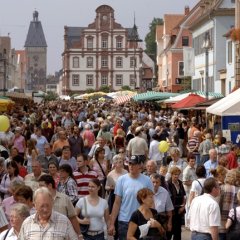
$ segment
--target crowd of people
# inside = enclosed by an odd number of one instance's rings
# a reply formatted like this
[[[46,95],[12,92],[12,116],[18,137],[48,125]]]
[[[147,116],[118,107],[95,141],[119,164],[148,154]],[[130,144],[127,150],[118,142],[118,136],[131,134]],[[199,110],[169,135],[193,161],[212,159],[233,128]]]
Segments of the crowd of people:
[[[10,121],[10,128],[0,134],[0,195],[1,199],[0,214],[0,240],[70,239],[99,240],[110,239],[129,240],[140,239],[181,240],[182,228],[190,229],[193,240],[202,240],[209,239],[216,240],[239,239],[240,235],[239,225],[240,219],[240,165],[238,161],[239,147],[226,140],[221,131],[207,129],[203,118],[186,116],[171,110],[157,109],[154,105],[129,102],[121,106],[116,105],[110,101],[102,102],[94,101],[53,101],[40,104],[18,105],[10,112],[6,114]],[[163,141],[168,143],[168,149],[162,151],[158,144]]]

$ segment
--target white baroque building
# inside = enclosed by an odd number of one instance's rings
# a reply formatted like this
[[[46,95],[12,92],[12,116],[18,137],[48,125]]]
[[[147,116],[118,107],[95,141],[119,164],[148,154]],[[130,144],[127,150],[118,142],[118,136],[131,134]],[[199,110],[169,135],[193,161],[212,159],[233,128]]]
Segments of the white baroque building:
[[[107,86],[112,90],[119,90],[126,85],[133,89],[142,87],[143,72],[143,51],[139,44],[140,40],[138,34],[136,25],[132,28],[125,28],[115,21],[114,16],[114,11],[109,5],[101,5],[96,10],[96,17],[93,23],[89,24],[88,27],[75,27],[65,26],[64,31],[64,50],[62,55],[63,65],[62,84],[61,82],[62,94],[79,93],[85,92],[88,89],[98,90],[103,86]]]

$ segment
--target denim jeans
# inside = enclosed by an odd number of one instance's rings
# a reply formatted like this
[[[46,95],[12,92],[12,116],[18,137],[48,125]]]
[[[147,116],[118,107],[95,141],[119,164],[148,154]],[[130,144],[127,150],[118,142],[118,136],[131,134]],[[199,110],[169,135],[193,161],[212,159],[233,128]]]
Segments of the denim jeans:
[[[84,240],[105,240],[104,236],[104,232],[102,233],[101,233],[97,235],[93,236],[87,235],[84,236]]]
[[[193,232],[192,231],[191,240],[212,240],[212,238],[210,234],[206,234],[202,233]]]
[[[125,240],[127,239],[128,223],[129,222],[118,221],[118,230],[119,240]]]

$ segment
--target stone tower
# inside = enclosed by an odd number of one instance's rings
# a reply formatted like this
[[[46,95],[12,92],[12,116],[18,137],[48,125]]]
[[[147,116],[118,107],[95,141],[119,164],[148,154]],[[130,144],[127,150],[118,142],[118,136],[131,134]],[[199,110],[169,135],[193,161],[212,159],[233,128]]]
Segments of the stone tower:
[[[33,19],[30,23],[30,24],[27,36],[24,47],[25,47],[27,63],[27,78],[26,89],[29,90],[45,90],[46,83],[47,63],[47,45],[43,30],[42,25],[38,18],[39,13],[35,10],[33,13]]]

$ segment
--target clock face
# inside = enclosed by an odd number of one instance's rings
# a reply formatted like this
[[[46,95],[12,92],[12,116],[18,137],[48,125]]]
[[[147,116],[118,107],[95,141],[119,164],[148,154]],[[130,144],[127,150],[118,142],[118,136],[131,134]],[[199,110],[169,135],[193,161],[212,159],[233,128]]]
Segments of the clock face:
[[[107,15],[103,15],[102,19],[104,20],[102,21],[107,21]]]

